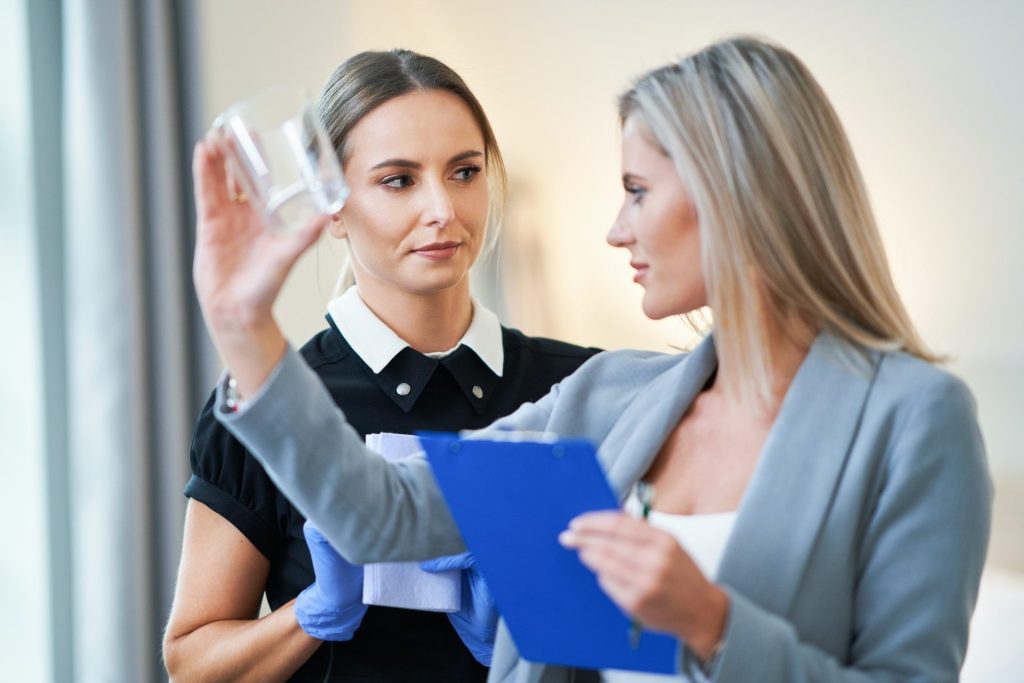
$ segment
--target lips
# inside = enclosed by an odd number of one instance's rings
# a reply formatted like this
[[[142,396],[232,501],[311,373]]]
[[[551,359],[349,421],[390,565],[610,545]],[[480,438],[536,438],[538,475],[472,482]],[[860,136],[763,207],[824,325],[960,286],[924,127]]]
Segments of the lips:
[[[432,260],[444,260],[452,258],[457,252],[461,245],[460,242],[435,242],[413,250],[414,253]]]
[[[649,267],[647,264],[640,263],[634,262],[630,262],[630,266],[634,268],[637,272],[634,274],[633,281],[639,284],[646,274]]]

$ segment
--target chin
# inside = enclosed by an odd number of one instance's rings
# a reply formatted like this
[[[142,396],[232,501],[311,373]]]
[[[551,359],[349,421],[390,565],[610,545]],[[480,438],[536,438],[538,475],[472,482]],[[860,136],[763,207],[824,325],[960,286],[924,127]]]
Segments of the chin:
[[[646,291],[641,306],[645,316],[652,320],[660,320],[670,317],[684,315],[694,312],[707,305],[701,301],[669,300],[652,296]]]
[[[645,295],[642,301],[641,307],[646,317],[652,320],[661,320],[673,314],[672,311],[665,309],[664,302],[652,301],[651,298]]]
[[[462,270],[457,272],[443,273],[433,273],[429,276],[416,279],[412,289],[423,295],[433,294],[453,288],[465,279],[468,275],[468,271]]]

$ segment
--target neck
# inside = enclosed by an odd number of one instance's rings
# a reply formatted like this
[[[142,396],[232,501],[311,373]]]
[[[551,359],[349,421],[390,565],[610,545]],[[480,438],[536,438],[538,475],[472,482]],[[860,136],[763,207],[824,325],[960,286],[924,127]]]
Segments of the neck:
[[[796,374],[808,353],[817,333],[811,326],[801,321],[787,320],[788,321],[766,323],[766,331],[765,340],[768,346],[770,397],[768,405],[764,407],[768,415],[773,417],[777,412]],[[736,386],[735,381],[740,380],[736,366],[720,356],[717,374],[712,390],[724,394],[726,386]]]
[[[465,278],[455,286],[441,291],[425,294],[397,291],[369,278],[358,284],[360,296],[373,313],[411,347],[422,353],[447,351],[456,345],[465,334],[472,320],[473,308],[469,290],[469,277]]]

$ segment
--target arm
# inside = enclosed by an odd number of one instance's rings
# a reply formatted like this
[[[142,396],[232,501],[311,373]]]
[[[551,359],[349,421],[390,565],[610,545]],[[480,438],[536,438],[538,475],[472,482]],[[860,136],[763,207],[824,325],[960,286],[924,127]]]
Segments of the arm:
[[[738,681],[749,677],[753,662],[758,661],[764,680],[813,681],[956,681],[965,655],[970,618],[975,603],[989,535],[992,492],[972,398],[966,388],[956,380],[945,376],[942,382],[920,390],[889,441],[884,482],[865,525],[857,555],[858,575],[854,597],[855,619],[847,664],[838,661],[801,641],[792,625],[733,592],[725,646],[718,670],[719,681]]]
[[[721,633],[721,652],[713,664],[712,679],[720,683],[754,680],[783,683],[874,683],[902,681],[957,681],[966,650],[968,631],[986,552],[990,521],[991,487],[971,397],[961,383],[945,377],[942,383],[919,392],[887,444],[885,480],[877,501],[864,503],[870,510],[855,556],[836,560],[859,563],[854,599],[855,621],[850,637],[849,661],[841,661],[802,640],[796,627],[784,617],[768,611],[728,586],[713,588],[669,535],[615,513],[593,513],[576,519],[563,539],[568,546],[581,548],[581,560],[598,571],[602,586],[619,605],[648,625],[677,635],[700,658],[706,657]],[[697,663],[684,656],[683,667]]]
[[[224,412],[224,386],[219,387],[214,411],[217,417],[262,464],[276,485],[349,561],[356,563],[426,559],[462,552],[466,548],[424,457],[389,463],[368,448],[346,420],[318,378],[295,351],[289,349],[258,393],[237,413]],[[527,404],[489,428],[543,430],[558,394],[558,386],[536,404]]]
[[[294,234],[271,234],[251,207],[230,201],[224,156],[213,139],[196,144],[193,168],[197,209],[197,240],[192,277],[207,326],[248,407],[235,415],[225,415],[222,390],[214,413],[261,462],[275,483],[349,561],[363,564],[370,561],[424,559],[463,551],[464,545],[424,459],[390,465],[366,449],[313,372],[287,345],[272,315],[272,306],[288,273],[302,253],[318,238],[326,219]],[[546,412],[533,410],[527,428],[546,422]]]
[[[174,602],[163,642],[164,662],[171,679],[177,681],[283,681],[293,674],[320,647],[321,641],[308,635],[299,627],[289,603],[263,618],[257,617],[270,563],[233,525],[201,503],[190,501],[187,509],[183,548]]]
[[[346,423],[317,379],[292,350],[290,352],[271,311],[284,280],[303,251],[316,240],[324,221],[296,234],[272,234],[249,206],[230,201],[224,155],[213,137],[195,145],[193,172],[197,205],[197,244],[193,264],[193,281],[208,329],[223,360],[233,374],[243,398],[267,393],[267,401],[253,400],[249,410],[227,423],[261,460],[274,481],[350,560],[362,560],[364,550],[370,558],[377,547],[333,502],[351,502],[346,493],[362,493],[356,486],[368,485],[366,493],[396,493],[403,477],[391,477],[379,458],[366,455],[360,439]],[[416,502],[435,509],[441,497],[425,480],[430,474],[423,467],[414,467],[405,479],[417,495]],[[462,547],[449,517],[436,533],[445,535],[437,553],[456,552]],[[258,422],[268,412],[267,405],[284,398],[284,408],[300,408],[281,420],[271,404],[268,423]],[[272,371],[281,378],[282,387],[265,391]],[[353,463],[350,458],[334,458],[340,452],[355,451],[365,456]],[[370,503],[377,510],[387,502],[383,496],[370,499]],[[415,532],[415,516],[407,512],[400,519],[411,523]],[[302,402],[297,405],[288,405],[293,396]],[[360,531],[353,540],[346,532]],[[333,467],[336,462],[343,465],[340,472]],[[367,518],[369,509],[359,510]]]

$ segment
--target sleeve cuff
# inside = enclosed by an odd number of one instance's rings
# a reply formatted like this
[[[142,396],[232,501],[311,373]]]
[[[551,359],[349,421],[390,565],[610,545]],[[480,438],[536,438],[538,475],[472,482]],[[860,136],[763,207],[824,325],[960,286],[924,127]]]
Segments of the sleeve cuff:
[[[763,680],[784,680],[778,674],[779,663],[772,660],[786,651],[787,642],[795,637],[792,626],[779,616],[768,612],[728,586],[721,586],[729,593],[730,603],[726,626],[720,649],[705,673],[710,681],[720,682],[749,680],[755,675],[750,666],[755,665],[764,676]]]

